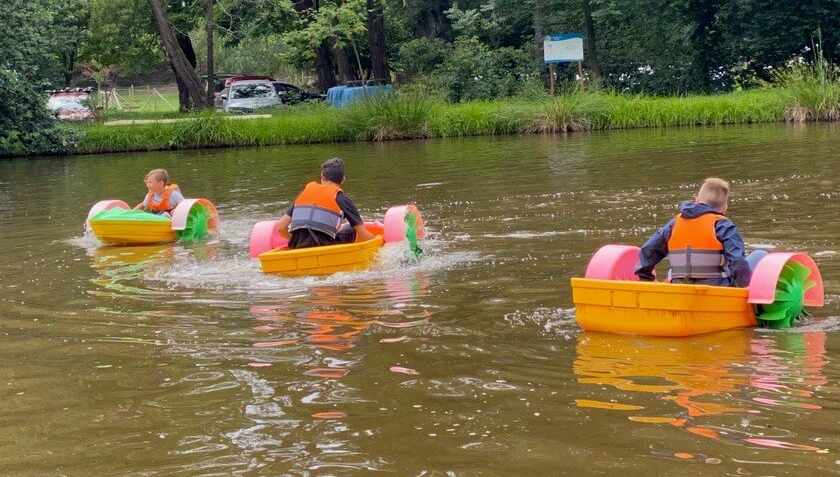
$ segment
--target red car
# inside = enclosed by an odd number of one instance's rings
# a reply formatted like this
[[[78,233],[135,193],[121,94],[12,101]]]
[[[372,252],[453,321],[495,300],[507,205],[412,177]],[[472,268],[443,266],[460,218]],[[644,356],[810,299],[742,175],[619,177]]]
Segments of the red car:
[[[269,76],[244,75],[243,75],[241,76],[236,76],[230,77],[225,80],[224,86],[229,87],[235,82],[240,81],[261,80],[274,81],[274,79]]]
[[[91,90],[87,89],[73,89],[69,90],[52,91],[49,99],[47,103],[47,108],[54,114],[57,119],[71,121],[95,120],[98,116],[96,111],[90,107]]]

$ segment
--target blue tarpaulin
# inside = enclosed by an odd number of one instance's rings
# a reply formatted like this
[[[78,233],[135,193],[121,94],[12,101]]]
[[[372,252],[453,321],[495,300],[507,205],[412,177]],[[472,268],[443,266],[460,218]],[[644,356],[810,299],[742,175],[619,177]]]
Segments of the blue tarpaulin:
[[[358,86],[338,86],[327,89],[327,100],[332,107],[341,107],[358,98],[364,98],[365,95],[370,96],[386,92],[391,90],[391,85],[384,85]]]

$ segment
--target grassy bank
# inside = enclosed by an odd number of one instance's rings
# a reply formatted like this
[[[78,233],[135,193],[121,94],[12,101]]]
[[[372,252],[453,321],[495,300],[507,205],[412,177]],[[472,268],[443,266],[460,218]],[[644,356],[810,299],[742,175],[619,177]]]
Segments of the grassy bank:
[[[100,123],[79,126],[82,137],[77,153],[90,153],[242,146],[259,146],[356,141],[378,141],[398,139],[532,133],[547,134],[592,130],[824,120],[840,120],[840,84],[834,81],[815,86],[811,80],[795,88],[785,87],[737,92],[723,95],[674,98],[633,97],[600,92],[582,93],[573,90],[553,97],[545,96],[535,98],[449,104],[420,94],[400,93],[389,96],[378,96],[337,109],[323,104],[295,106],[272,110],[270,119],[232,120],[220,113],[205,112],[187,116],[194,120],[169,123],[111,126]],[[137,113],[134,118],[155,118],[163,115]]]

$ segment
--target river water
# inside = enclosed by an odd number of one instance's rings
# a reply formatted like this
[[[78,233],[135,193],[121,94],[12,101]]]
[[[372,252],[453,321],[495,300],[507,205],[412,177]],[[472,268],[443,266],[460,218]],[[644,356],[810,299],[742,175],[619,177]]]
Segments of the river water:
[[[549,136],[503,137],[25,159],[0,161],[0,398],[0,475],[54,476],[466,476],[837,475],[840,471],[840,361],[840,258],[838,252],[840,185],[840,124],[796,126],[769,125],[627,131]],[[575,321],[569,278],[582,275],[591,254],[606,243],[640,244],[689,199],[706,176],[721,176],[733,184],[729,213],[751,249],[805,252],[817,261],[825,281],[826,305],[791,330],[744,329],[681,339],[660,339],[582,332]],[[381,218],[389,206],[415,203],[428,226],[420,261],[410,261],[402,245],[387,245],[371,270],[322,278],[286,278],[263,274],[248,255],[248,236],[255,221],[278,218],[304,182],[317,179],[321,161],[339,155],[347,161],[346,189],[366,218]],[[145,172],[165,167],[188,197],[207,197],[222,216],[219,232],[199,242],[137,247],[102,247],[82,229],[88,210],[98,200],[116,198],[134,204],[143,198]]]

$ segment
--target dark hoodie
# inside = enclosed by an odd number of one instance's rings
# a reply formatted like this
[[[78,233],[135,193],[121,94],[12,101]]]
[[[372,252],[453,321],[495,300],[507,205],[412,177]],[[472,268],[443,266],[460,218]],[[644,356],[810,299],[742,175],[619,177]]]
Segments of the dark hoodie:
[[[715,237],[722,243],[725,263],[726,276],[706,279],[697,279],[693,283],[723,286],[745,287],[749,285],[751,274],[751,270],[745,258],[745,246],[738,230],[732,221],[724,218],[715,223]],[[641,248],[639,252],[639,261],[634,272],[642,281],[652,281],[656,278],[653,273],[655,266],[668,255],[668,244],[676,219],[671,219],[651,237]],[[695,218],[708,213],[720,213],[704,203],[684,202],[680,207],[681,216],[688,219]]]

